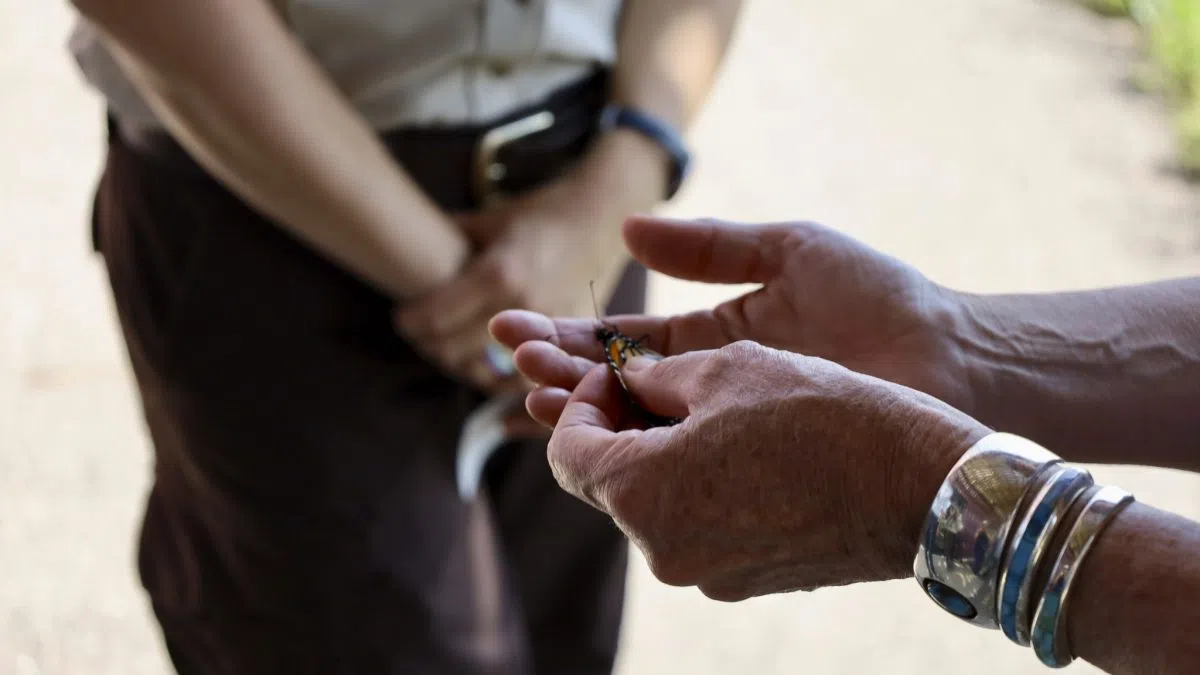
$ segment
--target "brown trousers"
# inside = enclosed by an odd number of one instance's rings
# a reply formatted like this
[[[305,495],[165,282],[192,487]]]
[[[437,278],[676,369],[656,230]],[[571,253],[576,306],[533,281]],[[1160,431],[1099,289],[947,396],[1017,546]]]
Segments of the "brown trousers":
[[[460,500],[454,482],[454,454],[462,420],[483,398],[423,361],[390,327],[391,302],[282,232],[186,159],[182,152],[150,152],[114,133],[96,198],[94,224],[155,451],[156,469],[140,538],[139,569],[175,667],[181,675],[430,674],[606,674],[613,668],[623,601],[627,545],[611,521],[560,490],[548,470],[543,443],[514,443],[498,452],[487,469],[484,498],[471,505]],[[454,134],[388,136],[389,145],[427,192],[449,211],[469,209],[461,152],[431,153]],[[527,190],[584,147],[591,125],[575,134],[557,130],[533,149]],[[609,311],[636,312],[643,308],[645,271],[632,265]]]

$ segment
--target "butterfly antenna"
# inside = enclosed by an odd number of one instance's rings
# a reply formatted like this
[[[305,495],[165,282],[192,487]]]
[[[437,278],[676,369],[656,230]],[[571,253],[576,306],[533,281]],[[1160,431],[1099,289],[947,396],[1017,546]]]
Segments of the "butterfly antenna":
[[[591,297],[595,314],[598,321],[603,322],[598,308],[598,304],[596,298],[594,286],[594,280],[589,282],[589,286],[591,294]]]

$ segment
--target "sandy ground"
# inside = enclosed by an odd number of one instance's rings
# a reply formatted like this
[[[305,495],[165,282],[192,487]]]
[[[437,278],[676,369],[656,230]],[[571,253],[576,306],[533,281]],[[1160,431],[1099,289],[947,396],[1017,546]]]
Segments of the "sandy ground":
[[[1130,31],[1052,0],[894,1],[757,0],[751,3],[723,81],[694,135],[699,171],[671,212],[749,220],[812,218],[828,222],[917,264],[939,281],[977,291],[1062,289],[1200,273],[1200,193],[1176,180],[1169,170],[1171,142],[1164,112],[1155,101],[1130,92],[1127,82],[1136,54]],[[147,444],[99,263],[87,249],[86,216],[101,144],[100,105],[81,85],[63,49],[69,17],[67,2],[25,2],[0,5],[0,491],[0,675],[145,675],[169,672],[133,572],[133,536],[149,470]],[[707,601],[698,592],[661,586],[635,565],[621,674],[928,673],[931,669],[974,674],[1040,672],[1031,654],[943,616],[910,581],[775,597],[730,606]],[[1155,504],[1200,517],[1200,480],[1168,472],[1104,468],[1098,477],[1119,482]],[[738,291],[659,281],[653,290],[656,309],[670,311],[708,304]]]

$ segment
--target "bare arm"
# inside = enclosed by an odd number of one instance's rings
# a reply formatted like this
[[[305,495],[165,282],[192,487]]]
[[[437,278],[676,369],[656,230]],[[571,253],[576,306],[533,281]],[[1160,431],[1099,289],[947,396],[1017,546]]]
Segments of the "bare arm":
[[[618,102],[628,103],[653,114],[680,129],[688,127],[703,104],[713,84],[731,38],[743,0],[626,0],[621,22],[618,63],[614,75],[613,96]]]
[[[626,0],[621,17],[617,61],[613,73],[611,99],[649,113],[682,132],[687,130],[709,95],[727,51],[743,0]],[[598,140],[580,167],[584,182],[594,187],[588,192],[602,196],[608,218],[598,218],[587,248],[595,254],[598,268],[608,267],[614,275],[629,257],[614,220],[648,210],[662,201],[666,188],[669,157],[658,145],[634,131],[620,128]]]
[[[1200,660],[1200,523],[1136,503],[1121,513],[1099,538],[1081,569],[1068,606],[1068,632],[1075,654],[1109,673],[1134,675],[1195,673]]]
[[[267,0],[74,0],[75,7],[102,30],[122,66],[174,135],[197,160],[243,198],[303,240],[390,295],[399,298],[419,294],[454,277],[469,251],[465,239],[424,196],[388,155],[375,134],[297,42]]]
[[[990,426],[1030,437],[1074,461],[1135,464],[1200,470],[1200,277],[1096,291],[1041,295],[965,296],[953,325],[959,350],[971,375],[971,389],[975,394],[972,415]]]
[[[743,0],[626,0],[621,18],[618,57],[613,76],[611,99],[652,114],[682,132],[689,127],[710,93],[729,45]],[[665,189],[667,157],[659,147],[636,133],[620,130],[601,142],[595,152],[627,155],[632,161],[611,162],[623,168],[612,177],[623,181],[621,192],[637,195],[636,199],[651,205],[659,201]]]
[[[1075,461],[1134,464],[1200,470],[1200,277],[1094,291],[1039,295],[966,296],[958,317],[959,345],[971,375],[975,416],[988,425],[1028,436]],[[1122,675],[1192,673],[1200,659],[1200,523],[1137,502],[1120,514],[1100,537],[1081,570],[1067,611],[1070,642],[1077,656],[1108,672]]]

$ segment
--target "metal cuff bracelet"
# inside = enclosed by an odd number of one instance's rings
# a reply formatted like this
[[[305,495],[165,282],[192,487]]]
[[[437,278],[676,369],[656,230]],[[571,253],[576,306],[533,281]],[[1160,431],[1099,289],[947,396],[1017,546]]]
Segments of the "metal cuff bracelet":
[[[928,595],[946,611],[973,624],[987,628],[998,629],[997,594],[1003,556],[1018,508],[1040,476],[1062,460],[1038,445],[1014,435],[995,433],[986,436],[969,449],[950,471],[935,498],[923,529],[914,566],[916,579]]]

